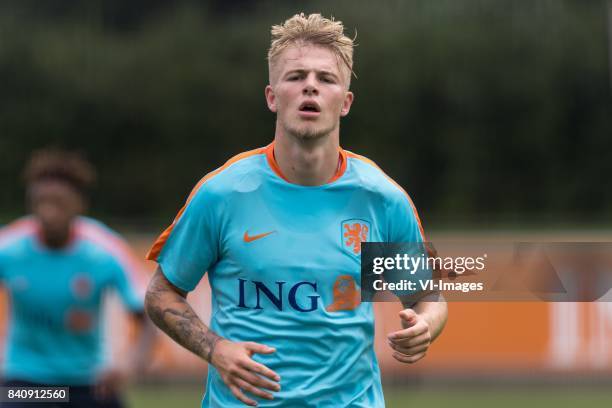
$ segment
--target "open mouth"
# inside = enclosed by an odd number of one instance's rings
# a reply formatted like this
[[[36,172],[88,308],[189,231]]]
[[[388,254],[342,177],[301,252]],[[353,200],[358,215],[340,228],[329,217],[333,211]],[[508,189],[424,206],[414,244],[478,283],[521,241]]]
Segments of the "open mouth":
[[[300,105],[299,110],[300,112],[309,113],[318,113],[321,111],[320,107],[316,102],[312,101],[305,101]]]

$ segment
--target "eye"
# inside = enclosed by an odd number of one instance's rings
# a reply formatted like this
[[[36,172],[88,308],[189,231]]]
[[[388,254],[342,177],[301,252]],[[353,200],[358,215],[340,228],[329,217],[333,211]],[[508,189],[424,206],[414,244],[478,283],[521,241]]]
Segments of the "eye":
[[[335,81],[332,77],[328,76],[324,76],[323,78],[322,76],[322,81],[326,83],[332,84],[336,82]]]

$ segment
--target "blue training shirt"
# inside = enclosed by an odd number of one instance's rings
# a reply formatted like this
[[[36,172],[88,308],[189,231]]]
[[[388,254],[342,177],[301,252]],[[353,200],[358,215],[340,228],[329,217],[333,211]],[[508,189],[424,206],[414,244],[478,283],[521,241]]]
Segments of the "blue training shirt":
[[[7,379],[28,381],[45,384],[78,385],[92,384],[103,362],[102,337],[102,297],[108,289],[116,289],[126,307],[133,311],[143,311],[143,281],[137,273],[138,265],[122,239],[104,225],[90,218],[80,217],[73,222],[70,243],[63,249],[53,250],[41,244],[38,222],[32,217],[24,217],[0,230],[0,283],[8,289],[10,313],[4,363],[4,375]]]
[[[361,303],[359,291],[361,241],[422,242],[423,235],[416,211],[407,194],[368,159],[341,149],[337,174],[325,185],[311,187],[292,184],[285,179],[275,161],[272,145],[238,155],[200,180],[170,227],[163,232],[151,249],[148,258],[157,261],[168,280],[180,289],[192,292],[207,271],[212,291],[212,314],[210,328],[231,341],[252,341],[276,348],[276,352],[269,355],[254,354],[253,358],[281,375],[281,390],[272,401],[249,395],[263,407],[384,407],[379,368],[374,350],[374,316],[372,303]],[[233,396],[214,367],[209,366],[207,388],[201,407],[236,407],[244,405]]]

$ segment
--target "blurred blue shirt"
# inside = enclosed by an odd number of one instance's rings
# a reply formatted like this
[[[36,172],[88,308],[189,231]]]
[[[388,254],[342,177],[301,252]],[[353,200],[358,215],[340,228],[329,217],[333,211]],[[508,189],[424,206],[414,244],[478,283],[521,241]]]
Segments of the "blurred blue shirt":
[[[104,225],[92,219],[80,217],[73,223],[71,240],[65,249],[51,250],[43,245],[39,237],[39,227],[33,217],[24,217],[0,230],[0,283],[8,289],[10,313],[4,364],[4,375],[6,379],[28,381],[47,384],[80,385],[92,384],[104,358],[102,343],[102,298],[108,289],[117,290],[125,306],[133,311],[143,311],[142,290],[138,293],[136,288],[144,288],[141,282],[137,282],[137,265],[123,240]]]

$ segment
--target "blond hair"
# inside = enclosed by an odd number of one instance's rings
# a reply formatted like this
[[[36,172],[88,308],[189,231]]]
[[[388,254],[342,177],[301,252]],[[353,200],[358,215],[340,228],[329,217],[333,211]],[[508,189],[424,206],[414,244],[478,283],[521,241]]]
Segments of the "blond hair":
[[[272,72],[273,66],[282,52],[290,46],[298,44],[307,44],[325,47],[331,50],[337,57],[342,66],[346,68],[347,86],[350,82],[351,74],[355,74],[352,69],[353,63],[353,52],[354,40],[344,35],[344,27],[341,21],[335,21],[334,18],[328,19],[319,14],[311,14],[307,16],[302,12],[293,16],[280,25],[273,25],[271,29],[271,46],[268,52],[268,57],[269,71]]]

